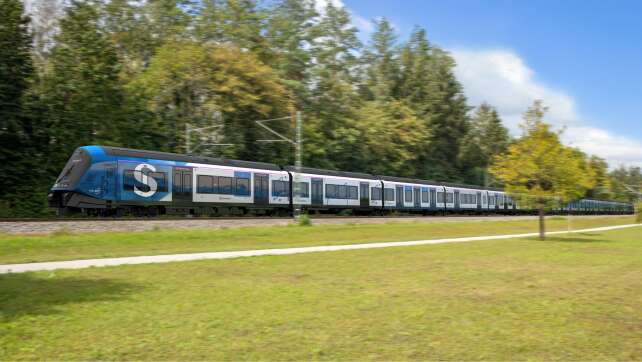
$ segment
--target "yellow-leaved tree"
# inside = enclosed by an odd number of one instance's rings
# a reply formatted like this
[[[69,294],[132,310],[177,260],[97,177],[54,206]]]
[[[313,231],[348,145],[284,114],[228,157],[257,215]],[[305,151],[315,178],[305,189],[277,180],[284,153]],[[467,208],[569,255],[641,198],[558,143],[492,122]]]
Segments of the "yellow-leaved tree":
[[[595,173],[588,163],[584,155],[573,148],[564,146],[560,141],[560,133],[552,131],[551,126],[542,120],[548,108],[543,106],[541,101],[537,100],[524,115],[524,119],[522,124],[523,134],[517,141],[510,145],[506,153],[495,157],[489,172],[497,179],[503,183],[508,194],[516,198],[522,195],[528,195],[536,201],[539,217],[539,229],[540,239],[545,239],[545,212],[552,204],[553,199],[563,203],[583,197],[589,189],[593,188],[595,181]]]

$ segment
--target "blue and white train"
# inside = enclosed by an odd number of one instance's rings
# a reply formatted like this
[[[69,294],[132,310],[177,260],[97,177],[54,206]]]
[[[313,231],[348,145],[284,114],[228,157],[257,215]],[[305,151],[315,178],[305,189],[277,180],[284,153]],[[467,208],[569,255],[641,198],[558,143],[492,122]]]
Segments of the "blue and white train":
[[[258,215],[288,215],[293,211],[294,205],[299,205],[307,212],[337,213],[343,210],[366,214],[383,214],[393,212],[424,213],[525,213],[531,211],[499,189],[349,172],[302,168],[297,173],[294,167],[266,163],[231,160],[102,146],[83,146],[74,152],[54,184],[48,197],[50,207],[57,209],[58,213],[81,212],[89,215],[122,216],[126,214],[155,216],[161,214],[238,215],[250,213]],[[554,210],[565,213],[622,214],[633,213],[633,206],[628,203],[611,201],[582,199],[565,205],[557,205]]]

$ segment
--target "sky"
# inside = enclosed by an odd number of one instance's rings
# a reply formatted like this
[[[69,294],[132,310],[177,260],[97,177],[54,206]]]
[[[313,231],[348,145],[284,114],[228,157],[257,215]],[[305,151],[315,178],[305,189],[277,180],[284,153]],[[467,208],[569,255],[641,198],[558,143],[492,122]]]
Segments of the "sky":
[[[550,108],[545,120],[559,128],[564,128],[563,141],[584,151],[605,158],[612,168],[620,165],[642,166],[642,23],[639,16],[642,12],[642,1],[550,0],[519,1],[463,0],[317,0],[318,4],[328,1],[348,8],[364,42],[373,29],[371,19],[387,17],[399,34],[399,40],[404,41],[416,25],[426,29],[430,41],[451,52],[457,63],[455,73],[462,84],[470,105],[475,106],[485,101],[496,107],[505,123],[514,135],[520,135],[518,125],[522,114],[535,99],[541,99]]]

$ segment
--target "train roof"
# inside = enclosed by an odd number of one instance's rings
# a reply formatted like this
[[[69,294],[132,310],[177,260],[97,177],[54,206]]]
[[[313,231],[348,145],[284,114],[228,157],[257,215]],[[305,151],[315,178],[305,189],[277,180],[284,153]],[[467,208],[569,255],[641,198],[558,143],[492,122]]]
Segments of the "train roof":
[[[481,186],[473,185],[469,185],[453,183],[443,182],[428,180],[409,178],[390,176],[377,176],[381,179],[385,181],[407,183],[424,184],[449,187],[482,190],[496,191],[503,192],[503,189],[485,187]]]
[[[125,148],[106,146],[100,146],[107,155],[116,156],[141,158],[174,161],[196,163],[218,165],[225,166],[260,169],[276,171],[281,171],[282,169],[278,165],[270,163],[247,161],[216,158],[203,156],[187,155],[165,152],[142,150],[138,150]]]
[[[319,169],[315,168],[305,167],[301,167],[299,172],[302,173],[323,175],[326,176],[347,177],[348,178],[366,179],[373,180],[380,180],[377,176],[370,174],[366,173],[354,172],[349,172],[334,170]],[[297,172],[297,168],[294,166],[287,166],[283,169],[292,172]]]

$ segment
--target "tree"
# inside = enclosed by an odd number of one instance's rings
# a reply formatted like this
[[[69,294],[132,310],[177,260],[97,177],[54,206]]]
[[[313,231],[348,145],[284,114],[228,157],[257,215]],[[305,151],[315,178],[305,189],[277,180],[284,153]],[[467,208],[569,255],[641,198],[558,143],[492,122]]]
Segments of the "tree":
[[[64,14],[64,4],[62,0],[41,0],[32,2],[29,11],[31,15],[31,22],[30,27],[33,37],[33,51],[34,59],[40,70],[44,69],[47,63],[47,59],[54,44],[53,40],[55,35],[59,30],[58,21]]]
[[[611,191],[613,195],[617,200],[628,201],[635,201],[641,199],[642,191],[642,173],[641,168],[632,166],[630,167],[621,166],[611,171],[608,176],[611,187]]]
[[[559,134],[552,131],[551,126],[543,121],[544,114],[547,110],[538,99],[528,110],[524,115],[524,120],[522,126],[524,133],[521,138],[509,146],[506,154],[496,156],[490,170],[493,175],[504,184],[506,192],[518,200],[522,194],[534,197],[539,211],[539,227],[540,239],[545,239],[545,209],[556,196],[564,203],[584,196],[587,190],[594,186],[594,176],[584,158],[574,149],[563,146],[560,141]]]
[[[360,137],[356,123],[359,99],[355,90],[357,58],[355,54],[362,47],[356,35],[357,31],[351,23],[348,11],[329,2],[315,30],[319,37],[315,38],[312,46],[313,64],[311,71],[309,98],[304,109],[306,115],[305,140],[305,163],[321,167],[349,170],[360,168]]]
[[[42,132],[42,127],[38,124],[32,112],[30,92],[35,75],[31,57],[32,39],[28,29],[30,19],[23,15],[24,10],[21,0],[0,0],[0,176],[0,217],[30,216],[42,212],[44,200],[41,190],[37,185],[42,182],[42,166],[38,163],[43,143],[39,136]]]
[[[312,65],[312,46],[316,31],[315,20],[318,15],[314,8],[314,2],[310,0],[279,0],[271,10],[267,26],[267,37],[271,51],[274,56],[270,63],[279,73],[284,83],[290,92],[297,108],[302,109],[308,96],[310,74],[309,70]]]
[[[588,165],[591,169],[593,174],[595,175],[595,185],[588,191],[586,196],[590,198],[601,199],[610,199],[614,196],[611,192],[611,182],[608,173],[608,163],[603,159],[597,156],[591,156],[588,160]]]
[[[496,109],[486,103],[482,103],[476,110],[474,115],[471,119],[470,128],[462,143],[460,153],[460,157],[467,183],[482,185],[486,185],[486,172],[488,167],[492,161],[493,157],[506,152],[510,139],[507,128],[503,126]]]
[[[158,48],[168,40],[177,40],[191,38],[190,30],[193,19],[193,14],[195,7],[193,0],[162,0],[146,1],[112,0],[106,1],[102,0],[98,2],[96,6],[102,20],[100,26],[110,41],[118,56],[121,66],[121,76],[126,83],[145,69]]]
[[[417,117],[411,108],[399,101],[384,102],[373,101],[365,103],[359,113],[361,118],[358,124],[361,129],[364,158],[363,164],[366,168],[361,171],[377,174],[411,177],[415,176],[412,165],[415,160],[415,150],[425,142],[428,134],[425,124]]]
[[[123,90],[119,81],[120,64],[114,47],[100,27],[100,18],[96,6],[85,2],[73,2],[67,10],[66,16],[60,21],[60,32],[55,39],[56,43],[49,58],[49,70],[45,75],[42,100],[47,109],[46,114],[51,141],[50,158],[49,164],[58,172],[71,152],[80,145],[100,143],[104,144],[121,145],[138,135],[140,126],[137,119],[128,119]]]
[[[195,19],[195,32],[197,39],[205,43],[225,44],[234,46],[255,53],[262,62],[269,63],[272,57],[267,39],[264,36],[266,25],[267,14],[265,10],[259,8],[255,0],[204,0]]]
[[[364,60],[367,65],[366,78],[365,100],[389,101],[398,98],[398,87],[400,71],[395,46],[396,36],[390,22],[384,17],[374,21],[375,30],[371,37],[370,44],[364,55]]]
[[[168,150],[175,152],[185,152],[185,131],[187,123],[193,126],[210,126],[215,123],[217,114],[222,114],[224,142],[236,145],[223,151],[222,155],[242,159],[278,162],[287,161],[291,153],[288,149],[257,145],[256,140],[265,137],[253,120],[271,118],[290,114],[291,110],[288,95],[274,70],[260,62],[253,53],[242,51],[235,47],[209,44],[204,45],[189,41],[167,43],[159,49],[148,68],[128,86],[131,95],[145,100],[149,111],[155,114],[166,140]]]
[[[448,53],[434,46],[432,52],[434,61],[431,73],[430,89],[425,93],[429,94],[429,99],[425,105],[424,117],[430,130],[429,147],[426,151],[424,177],[433,179],[457,181],[461,180],[461,168],[459,161],[460,148],[463,140],[468,131],[469,123],[467,113],[469,109],[467,105],[462,86],[457,80],[453,72],[455,61]]]

